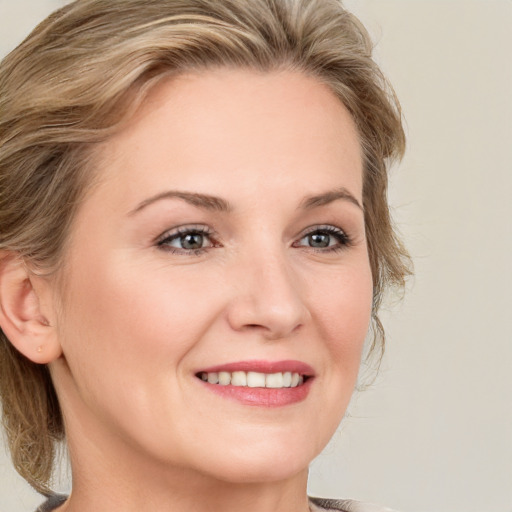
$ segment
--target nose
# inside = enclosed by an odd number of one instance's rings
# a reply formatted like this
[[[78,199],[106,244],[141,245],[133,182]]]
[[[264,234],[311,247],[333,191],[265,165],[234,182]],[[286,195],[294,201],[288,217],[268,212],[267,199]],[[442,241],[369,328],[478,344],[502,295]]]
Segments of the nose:
[[[309,310],[306,305],[298,276],[291,269],[284,256],[267,256],[252,258],[241,263],[235,279],[234,288],[235,292],[228,309],[228,320],[231,328],[237,331],[250,331],[259,333],[267,340],[274,340],[288,337],[300,329],[310,316]]]

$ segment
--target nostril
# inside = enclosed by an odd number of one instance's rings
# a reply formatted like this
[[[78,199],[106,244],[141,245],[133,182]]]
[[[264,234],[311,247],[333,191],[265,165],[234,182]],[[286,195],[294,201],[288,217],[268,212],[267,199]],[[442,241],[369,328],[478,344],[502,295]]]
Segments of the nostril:
[[[290,279],[283,279],[282,275],[269,275],[270,269],[266,269],[266,277],[255,282],[253,273],[246,287],[237,288],[237,294],[233,296],[227,311],[228,322],[235,331],[257,333],[269,340],[285,338],[294,333],[307,321],[309,311],[299,291],[295,289]]]

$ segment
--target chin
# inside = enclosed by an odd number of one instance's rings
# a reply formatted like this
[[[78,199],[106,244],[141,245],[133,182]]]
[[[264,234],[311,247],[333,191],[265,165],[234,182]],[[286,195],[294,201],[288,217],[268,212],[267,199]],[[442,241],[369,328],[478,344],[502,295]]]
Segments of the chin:
[[[307,472],[310,463],[319,453],[324,446],[316,446],[311,439],[306,439],[302,436],[293,437],[288,434],[285,438],[281,436],[272,437],[268,431],[264,437],[252,442],[246,439],[244,443],[238,440],[216,453],[211,453],[201,461],[207,473],[219,480],[235,484],[266,483],[284,481],[294,477],[303,472]]]
[[[260,484],[285,481],[293,478],[303,472],[307,472],[310,461],[309,459],[298,459],[287,453],[280,452],[276,452],[270,457],[260,458],[257,460],[243,460],[229,461],[216,467],[213,471],[209,471],[209,475],[227,483],[236,484]]]

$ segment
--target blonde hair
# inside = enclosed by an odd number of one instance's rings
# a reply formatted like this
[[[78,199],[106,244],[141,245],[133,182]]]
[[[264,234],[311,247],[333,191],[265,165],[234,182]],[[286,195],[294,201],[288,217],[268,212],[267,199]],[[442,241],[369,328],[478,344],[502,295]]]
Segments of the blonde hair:
[[[363,197],[369,254],[374,286],[373,316],[374,346],[383,349],[384,333],[377,314],[385,288],[394,285],[402,288],[410,267],[407,254],[393,231],[387,201],[387,165],[403,154],[405,144],[400,108],[393,91],[372,59],[372,41],[358,20],[334,0],[77,0],[49,16],[0,64],[0,251],[14,252],[39,271],[51,273],[60,262],[72,219],[94,173],[94,148],[135,112],[153,85],[169,75],[216,66],[245,67],[265,71],[287,68],[308,74],[328,85],[350,111],[359,131],[364,157]],[[48,494],[57,443],[65,437],[58,401],[46,366],[33,364],[16,351],[0,330],[0,394],[3,406],[3,420],[14,464],[19,473],[38,491]]]

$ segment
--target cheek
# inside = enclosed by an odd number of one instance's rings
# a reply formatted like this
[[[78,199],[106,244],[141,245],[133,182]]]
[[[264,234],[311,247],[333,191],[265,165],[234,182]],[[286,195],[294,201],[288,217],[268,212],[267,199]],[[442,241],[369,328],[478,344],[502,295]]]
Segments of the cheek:
[[[316,426],[320,425],[316,446],[321,450],[334,433],[345,413],[356,384],[360,368],[361,356],[371,317],[373,288],[370,268],[362,254],[361,260],[355,260],[354,264],[327,270],[327,272],[317,272],[315,280],[316,286],[312,287],[312,282],[308,282],[308,288],[315,291],[311,293],[310,299],[313,321],[320,339],[324,357],[319,373],[321,377],[318,383],[321,390],[321,399],[316,417],[318,422]]]
[[[156,355],[162,365],[175,363],[187,353],[209,327],[216,316],[220,283],[205,281],[207,276],[199,271],[171,273],[161,267],[155,268],[150,265],[124,265],[120,261],[95,269],[94,273],[74,277],[73,296],[67,301],[66,314],[67,331],[75,338],[87,339],[86,345],[66,347],[70,349],[83,351],[98,358],[98,364],[102,365],[114,358],[136,368],[137,372],[151,371],[149,366],[140,364],[142,360],[154,359]]]
[[[333,362],[344,375],[355,378],[359,369],[361,353],[368,330],[371,317],[373,290],[371,271],[363,259],[361,264],[343,269],[343,272],[333,272],[324,278],[326,285],[323,292],[318,291],[313,298],[315,315],[318,319],[318,324],[321,331],[321,337],[325,340]]]
[[[69,390],[64,391],[83,417],[91,418],[89,411],[83,414],[82,403],[104,424],[135,436],[145,437],[150,425],[163,432],[169,428],[169,418],[175,418],[171,411],[183,405],[175,375],[186,371],[185,364],[187,354],[198,345],[216,315],[214,308],[218,301],[213,301],[208,287],[201,286],[201,279],[172,279],[168,272],[145,265],[124,265],[120,262],[103,261],[94,271],[70,276],[73,283],[72,292],[64,303],[60,334],[65,358],[69,369]]]

